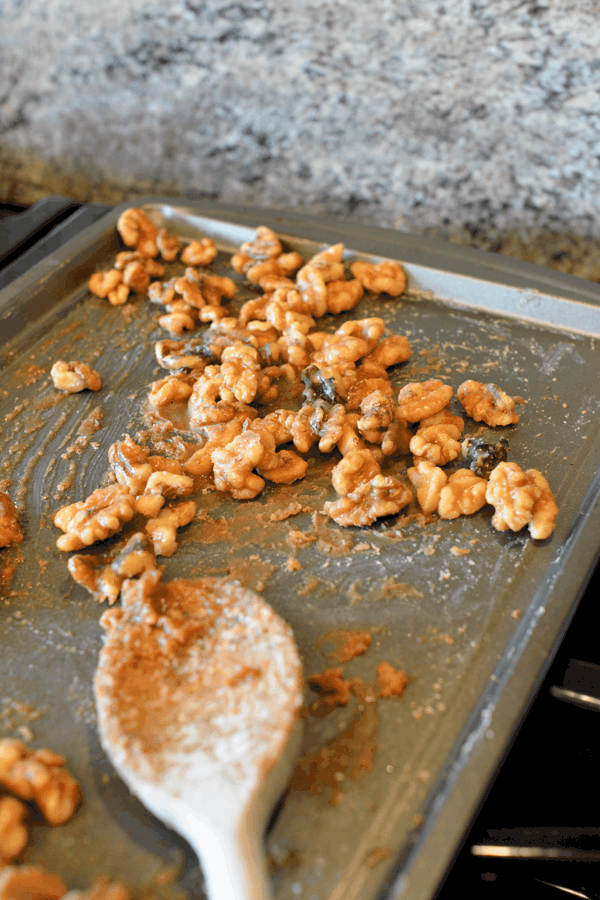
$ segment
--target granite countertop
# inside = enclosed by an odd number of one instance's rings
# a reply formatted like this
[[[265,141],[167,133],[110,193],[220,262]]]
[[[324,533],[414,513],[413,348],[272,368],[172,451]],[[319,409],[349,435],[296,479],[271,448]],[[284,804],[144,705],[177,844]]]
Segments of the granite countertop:
[[[56,193],[86,201],[118,202],[153,193],[298,210],[438,236],[515,256],[600,281],[599,121],[600,15],[597,0],[563,0],[562,4],[530,0],[348,0],[326,3],[265,0],[175,0],[166,7],[152,0],[106,0],[101,4],[82,4],[72,0],[4,0],[0,5],[0,198],[28,202]]]

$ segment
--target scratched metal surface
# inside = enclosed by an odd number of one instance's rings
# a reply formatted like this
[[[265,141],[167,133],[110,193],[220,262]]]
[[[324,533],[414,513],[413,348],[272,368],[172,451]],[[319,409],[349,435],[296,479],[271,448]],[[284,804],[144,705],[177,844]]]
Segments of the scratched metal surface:
[[[381,315],[390,330],[410,337],[413,358],[391,374],[394,385],[439,376],[456,388],[467,377],[494,382],[526,400],[518,426],[494,431],[509,436],[511,458],[526,468],[537,467],[547,475],[561,510],[553,537],[534,544],[526,534],[498,533],[491,527],[489,510],[450,522],[403,523],[394,516],[366,529],[342,529],[317,514],[329,497],[328,461],[313,453],[307,480],[287,487],[268,486],[255,500],[239,503],[210,492],[199,499],[200,516],[182,534],[178,553],[166,563],[166,578],[228,573],[255,587],[293,626],[308,675],[331,663],[320,635],[338,628],[369,628],[375,632],[371,649],[345,666],[346,676],[374,680],[377,663],[385,660],[407,671],[410,681],[403,698],[378,701],[373,770],[338,783],[344,799],[335,805],[331,792],[289,791],[267,836],[275,898],[317,900],[374,899],[396,876],[391,896],[426,896],[442,871],[568,616],[597,549],[587,527],[598,496],[600,402],[597,303],[592,295],[569,300],[532,292],[533,266],[522,277],[527,290],[487,282],[412,259],[396,252],[410,274],[410,291],[400,301],[372,297],[346,316],[325,321],[330,329],[344,319]],[[0,378],[0,479],[19,507],[26,537],[20,548],[1,551],[3,565],[15,563],[13,577],[4,578],[0,603],[0,735],[16,736],[29,727],[35,744],[62,752],[84,788],[85,803],[69,825],[52,830],[34,818],[31,841],[23,859],[45,863],[75,887],[84,887],[99,872],[122,878],[137,892],[149,891],[160,897],[202,896],[202,876],[187,844],[146,813],[114,774],[99,748],[91,683],[101,639],[100,607],[70,579],[50,516],[57,507],[83,498],[103,482],[109,444],[142,426],[138,409],[150,383],[162,375],[153,356],[153,342],[164,335],[153,320],[157,308],[137,300],[129,315],[88,294],[85,279],[99,266],[106,267],[117,247],[114,228],[120,207],[2,294],[0,312],[4,340]],[[214,271],[230,275],[228,255],[253,233],[245,218],[210,217],[199,203],[180,208],[158,200],[147,207],[157,222],[187,238],[212,233],[221,249]],[[58,358],[87,360],[103,375],[103,389],[96,394],[58,395],[48,372]],[[253,222],[287,226],[287,242],[307,256],[341,234],[329,225],[274,215]],[[307,716],[303,752],[308,755],[341,733],[359,711],[356,700],[324,717]],[[371,229],[347,251],[347,260],[375,253],[378,237]],[[297,499],[308,510],[279,523],[271,513]],[[444,813],[455,821],[434,851],[431,834]],[[470,795],[458,801],[452,787],[472,765]],[[291,530],[310,532],[315,538],[305,547],[293,547],[287,537]],[[99,407],[102,426],[91,434],[82,424]],[[396,460],[390,470],[403,475],[407,460]],[[295,572],[285,566],[291,556],[301,564]],[[388,242],[380,237],[381,255],[390,255]],[[413,874],[425,864],[428,879]],[[485,763],[475,761],[483,745]]]

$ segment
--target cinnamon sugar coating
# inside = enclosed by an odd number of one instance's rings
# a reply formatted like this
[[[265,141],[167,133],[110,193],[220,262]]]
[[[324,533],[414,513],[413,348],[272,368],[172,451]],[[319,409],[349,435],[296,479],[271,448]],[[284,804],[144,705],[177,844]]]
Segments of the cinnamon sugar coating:
[[[23,539],[23,533],[19,523],[17,510],[13,502],[10,497],[6,492],[0,491],[0,548],[5,547],[11,544],[19,544]]]
[[[396,669],[390,664],[385,661],[377,665],[377,677],[380,697],[387,698],[394,696],[401,697],[408,683],[408,679],[405,673],[401,670]]]

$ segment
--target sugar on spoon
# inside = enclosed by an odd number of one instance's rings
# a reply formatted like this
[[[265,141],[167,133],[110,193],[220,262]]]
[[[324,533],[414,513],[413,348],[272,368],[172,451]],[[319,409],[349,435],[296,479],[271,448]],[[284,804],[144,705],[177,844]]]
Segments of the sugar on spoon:
[[[268,900],[270,893],[262,844],[266,820],[284,787],[298,750],[300,733],[299,711],[302,701],[302,667],[290,627],[258,595],[229,580],[207,578],[161,584],[161,570],[152,568],[136,580],[126,581],[122,591],[122,607],[108,610],[100,620],[107,633],[94,683],[102,746],[123,780],[151,812],[186,838],[198,854],[211,900]]]

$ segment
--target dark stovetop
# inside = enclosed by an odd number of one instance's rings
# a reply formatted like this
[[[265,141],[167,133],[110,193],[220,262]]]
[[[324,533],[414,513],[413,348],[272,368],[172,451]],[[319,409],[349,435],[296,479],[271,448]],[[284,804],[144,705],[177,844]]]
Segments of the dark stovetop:
[[[452,900],[457,894],[483,898],[506,897],[509,890],[526,890],[528,898],[600,897],[600,869],[588,863],[600,860],[600,820],[597,782],[598,760],[599,699],[595,707],[593,698],[600,698],[600,651],[596,634],[596,586],[600,577],[597,572],[590,582],[553,663],[515,737],[447,877],[438,894],[438,900]],[[0,203],[0,290],[110,209],[96,204],[83,205],[64,198],[48,198],[28,208],[10,202]],[[556,686],[592,697],[582,704],[575,695],[564,703]]]

